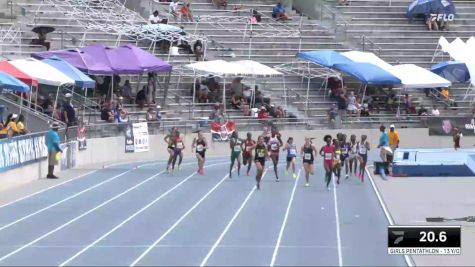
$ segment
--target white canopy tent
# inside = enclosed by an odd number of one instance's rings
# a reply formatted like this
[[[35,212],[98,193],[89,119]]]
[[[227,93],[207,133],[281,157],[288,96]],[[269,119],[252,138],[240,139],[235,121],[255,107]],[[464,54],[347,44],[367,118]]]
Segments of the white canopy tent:
[[[400,64],[392,67],[392,72],[395,76],[400,77],[405,88],[430,88],[447,87],[451,86],[451,82],[440,76],[435,74],[430,71],[420,67],[413,64]]]
[[[226,109],[226,79],[230,77],[249,77],[254,79],[268,77],[278,77],[284,75],[278,71],[260,63],[250,60],[235,61],[229,62],[222,60],[215,60],[211,61],[204,61],[185,65],[177,70],[188,70],[193,72],[192,74],[196,82],[197,76],[205,76],[210,75],[224,78],[223,93],[223,104]],[[193,86],[193,107],[194,105],[196,90],[195,86]],[[253,91],[253,100],[256,94]],[[181,78],[182,73],[180,73]]]

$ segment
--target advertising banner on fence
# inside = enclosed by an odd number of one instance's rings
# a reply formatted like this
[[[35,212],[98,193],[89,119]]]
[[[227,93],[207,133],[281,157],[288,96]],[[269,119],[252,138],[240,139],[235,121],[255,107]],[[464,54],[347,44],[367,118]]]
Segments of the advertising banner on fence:
[[[128,124],[125,133],[125,153],[138,152],[142,152],[149,151],[149,143],[148,126],[146,122],[138,123]]]
[[[39,160],[45,159],[47,156],[47,148],[45,144],[45,137],[43,133],[38,135],[32,135],[16,137],[10,140],[8,139],[4,139],[0,140],[0,172],[6,171],[15,168],[35,162]]]
[[[77,134],[78,148],[79,150],[83,150],[87,149],[86,129],[85,127],[84,127],[82,127],[77,129]]]
[[[59,145],[63,151],[61,154],[60,166],[60,170],[65,170],[73,168],[76,166],[76,161],[78,146],[78,142],[76,141],[75,141]]]
[[[429,135],[440,135],[453,136],[453,128],[459,128],[464,136],[475,136],[475,118],[446,118],[432,117],[428,119],[429,131]]]

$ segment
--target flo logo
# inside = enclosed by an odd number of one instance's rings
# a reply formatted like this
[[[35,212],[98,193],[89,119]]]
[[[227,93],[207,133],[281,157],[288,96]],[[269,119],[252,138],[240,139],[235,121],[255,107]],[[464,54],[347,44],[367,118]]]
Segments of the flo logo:
[[[449,21],[454,21],[455,15],[453,14],[430,14],[431,20],[432,21],[441,21],[441,20],[446,22]]]
[[[468,130],[473,130],[475,135],[475,119],[472,119],[470,124],[465,124],[465,129]]]

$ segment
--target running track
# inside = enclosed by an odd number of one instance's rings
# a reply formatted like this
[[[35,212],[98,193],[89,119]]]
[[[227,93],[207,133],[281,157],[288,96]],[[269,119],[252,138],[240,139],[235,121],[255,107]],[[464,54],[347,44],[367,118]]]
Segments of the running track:
[[[354,177],[343,181],[341,185],[328,192],[324,187],[321,161],[317,161],[317,172],[311,179],[311,187],[304,187],[304,175],[302,171],[297,179],[284,176],[284,160],[281,156],[280,174],[281,182],[275,183],[273,169],[269,169],[263,179],[260,191],[255,191],[254,167],[250,177],[233,175],[232,180],[227,177],[228,157],[208,158],[205,176],[195,175],[196,165],[195,160],[188,156],[181,170],[172,175],[163,172],[165,167],[164,162],[128,164],[102,169],[27,198],[0,207],[0,265],[63,265],[96,265],[136,266],[149,265],[161,266],[176,265],[231,265],[235,266],[322,265],[398,266],[405,265],[404,257],[387,255],[386,244],[387,221],[369,181],[363,184]]]

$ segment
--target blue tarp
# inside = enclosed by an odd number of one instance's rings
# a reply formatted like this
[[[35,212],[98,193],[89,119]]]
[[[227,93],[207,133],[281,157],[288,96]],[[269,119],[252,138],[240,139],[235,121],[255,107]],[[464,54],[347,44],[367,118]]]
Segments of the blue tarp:
[[[346,73],[347,74],[352,76],[362,82],[369,85],[397,85],[401,84],[401,80],[395,76],[388,72],[372,64],[368,63],[354,62],[348,63],[336,64],[332,67],[335,69]]]
[[[331,68],[336,64],[346,63],[350,63],[354,62],[352,61],[346,57],[337,52],[324,50],[325,51],[315,51],[301,52],[297,53],[297,57],[307,60],[311,62],[325,67]]]
[[[455,15],[456,13],[455,6],[451,0],[414,0],[408,8],[406,16],[410,18],[420,15],[428,15],[431,13],[447,14],[451,14]]]
[[[10,75],[6,73],[2,72],[0,72],[0,92],[4,89],[6,89],[18,92],[28,92],[30,91],[30,87],[26,84]]]
[[[67,62],[56,56],[50,57],[41,61],[57,69],[64,74],[75,81],[75,86],[82,88],[95,88],[95,81],[90,78],[78,69]]]
[[[470,74],[465,63],[457,61],[446,61],[434,65],[431,67],[431,71],[436,74],[452,82],[466,82],[470,81]]]

